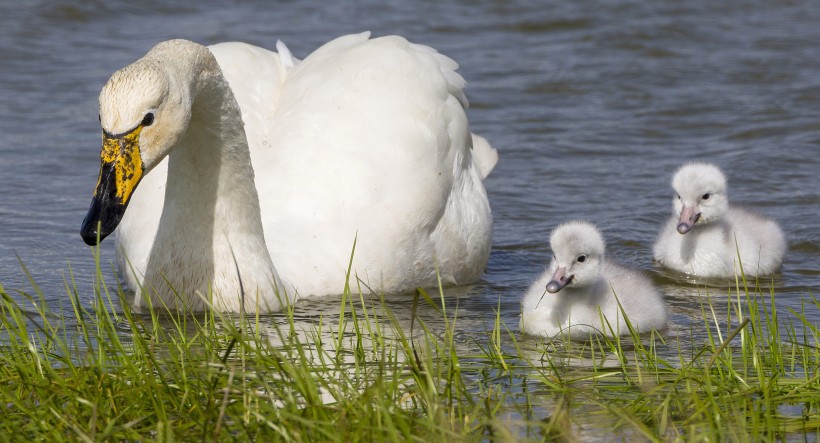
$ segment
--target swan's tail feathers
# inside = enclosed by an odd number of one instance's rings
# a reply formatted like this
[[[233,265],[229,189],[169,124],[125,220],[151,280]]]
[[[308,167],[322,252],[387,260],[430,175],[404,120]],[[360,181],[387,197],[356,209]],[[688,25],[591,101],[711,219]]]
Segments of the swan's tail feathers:
[[[277,52],[278,52],[280,61],[285,70],[288,71],[301,61],[293,56],[291,52],[284,42],[277,40],[276,45]]]
[[[499,158],[497,150],[491,146],[485,138],[475,134],[471,134],[472,136],[473,147],[472,154],[474,163],[478,169],[483,179],[487,177],[497,164]]]

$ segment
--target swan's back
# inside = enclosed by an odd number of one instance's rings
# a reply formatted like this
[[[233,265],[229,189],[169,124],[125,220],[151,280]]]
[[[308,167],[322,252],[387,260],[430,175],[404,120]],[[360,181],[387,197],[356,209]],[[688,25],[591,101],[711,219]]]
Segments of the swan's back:
[[[353,269],[375,289],[389,291],[406,290],[416,285],[435,285],[435,267],[438,262],[445,283],[465,283],[479,278],[489,254],[491,218],[481,173],[472,160],[472,139],[464,110],[463,79],[454,71],[456,63],[430,49],[412,44],[397,36],[369,40],[366,34],[345,36],[326,44],[297,64],[288,74],[270,125],[272,146],[258,157],[266,169],[256,171],[264,226],[272,257],[281,275],[296,277],[301,294],[340,292],[354,243],[357,239]]]
[[[270,121],[279,102],[281,90],[289,69],[284,66],[276,52],[241,42],[226,42],[207,47],[217,60],[224,75],[229,84],[240,107],[252,156],[270,146]]]

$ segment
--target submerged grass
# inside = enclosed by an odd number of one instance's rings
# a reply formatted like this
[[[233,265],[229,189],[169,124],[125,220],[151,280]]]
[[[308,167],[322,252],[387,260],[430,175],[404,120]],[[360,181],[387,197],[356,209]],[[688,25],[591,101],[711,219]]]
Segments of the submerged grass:
[[[800,310],[784,315],[775,308],[773,291],[739,281],[727,298],[702,300],[702,325],[708,339],[699,343],[680,343],[688,337],[657,334],[610,339],[592,336],[588,342],[523,338],[501,320],[501,301],[485,335],[466,345],[459,337],[458,306],[448,306],[442,290],[433,296],[419,289],[408,324],[394,315],[382,298],[365,294],[360,287],[348,285],[335,316],[301,321],[292,307],[277,317],[181,314],[158,311],[141,314],[133,312],[122,291],[108,291],[98,267],[94,303],[84,305],[72,279],[66,282],[68,307],[52,313],[34,282],[32,293],[0,290],[0,440],[91,441],[113,440],[196,441],[246,440],[265,441],[490,441],[618,439],[656,441],[750,441],[820,439],[820,330],[810,319],[820,311],[820,303],[812,294]]]

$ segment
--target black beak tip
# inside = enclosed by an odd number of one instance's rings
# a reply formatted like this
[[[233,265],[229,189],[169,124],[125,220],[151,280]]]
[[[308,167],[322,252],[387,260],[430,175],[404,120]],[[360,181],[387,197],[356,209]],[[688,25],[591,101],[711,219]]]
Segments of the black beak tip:
[[[90,246],[95,246],[99,244],[103,239],[107,237],[108,233],[105,233],[105,229],[103,226],[103,232],[98,234],[98,227],[100,224],[95,220],[92,224],[89,220],[84,220],[83,224],[80,231],[80,235],[85,243]]]
[[[90,246],[94,246],[98,245],[98,238],[96,234],[96,232],[89,234],[90,233],[81,232],[81,235],[85,243]]]
[[[117,228],[123,216],[128,204],[128,199],[123,200],[117,193],[118,185],[116,179],[115,164],[102,162],[99,181],[87,213],[83,220],[80,232],[81,237],[87,245],[96,246]]]

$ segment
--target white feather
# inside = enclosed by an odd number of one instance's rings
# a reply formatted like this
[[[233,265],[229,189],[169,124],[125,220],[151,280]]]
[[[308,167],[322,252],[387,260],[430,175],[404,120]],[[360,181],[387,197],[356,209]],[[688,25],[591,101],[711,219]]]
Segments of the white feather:
[[[277,52],[279,56],[281,63],[286,70],[293,68],[300,60],[296,59],[292,54],[287,46],[281,40],[277,40],[276,45]]]

